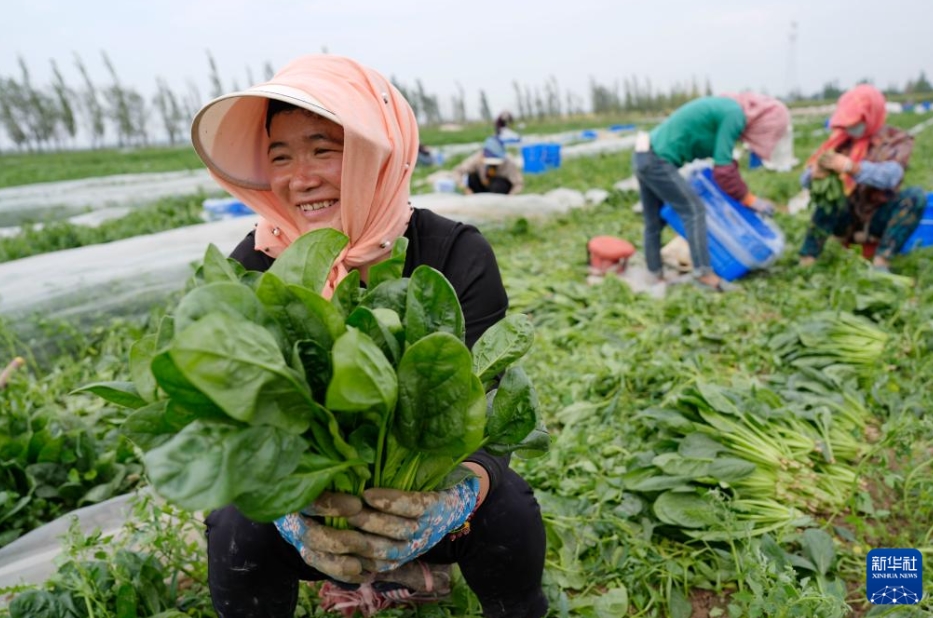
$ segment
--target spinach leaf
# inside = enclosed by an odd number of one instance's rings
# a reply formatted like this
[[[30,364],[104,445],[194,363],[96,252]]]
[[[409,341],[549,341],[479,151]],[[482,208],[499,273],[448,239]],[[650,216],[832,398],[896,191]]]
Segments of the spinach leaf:
[[[304,439],[277,427],[265,426],[244,426],[232,423],[208,422],[197,420],[188,425],[166,442],[144,454],[144,460],[151,482],[160,495],[189,510],[203,510],[229,504],[240,495],[274,486],[295,470],[308,446]]]
[[[486,420],[487,447],[490,451],[505,452],[518,447],[524,438],[535,429],[538,423],[538,400],[530,379],[520,366],[514,366],[507,369],[494,395],[490,412]]]
[[[90,392],[110,402],[120,406],[135,409],[141,408],[147,404],[146,400],[142,398],[136,390],[135,385],[131,382],[115,381],[113,382],[101,382],[85,385],[71,392],[73,393],[84,392]]]
[[[261,522],[273,521],[284,513],[296,512],[306,507],[333,483],[335,476],[362,462],[358,461],[337,461],[311,453],[304,453],[297,469],[283,479],[277,482],[274,493],[269,493],[268,488],[239,495],[235,501],[236,506],[245,516],[254,521]]]
[[[333,376],[328,387],[326,397],[326,407],[332,410],[346,412],[364,412],[377,409],[381,418],[394,408],[398,399],[398,381],[393,368],[380,349],[370,337],[357,329],[350,327],[335,343],[332,351],[333,365]]]
[[[367,307],[359,306],[346,318],[346,325],[355,327],[370,337],[377,345],[391,364],[397,365],[401,355],[400,343],[392,329],[391,324],[395,323],[397,329],[401,328],[397,314],[393,310],[377,308],[372,310]],[[377,316],[382,316],[385,320],[389,314],[395,318],[387,324]]]
[[[348,242],[347,236],[332,228],[322,228],[302,235],[294,241],[277,257],[268,271],[275,275],[285,283],[301,286],[320,293],[327,281],[335,261]]]
[[[338,283],[331,299],[331,301],[335,308],[345,317],[351,313],[359,303],[363,295],[363,290],[361,287],[361,279],[359,271],[353,270]]]
[[[152,333],[142,337],[131,346],[129,353],[129,372],[138,393],[147,402],[154,402],[158,396],[158,385],[152,372],[151,366],[152,360],[157,351],[158,339],[158,333]]]
[[[380,308],[385,308],[393,310],[399,315],[403,322],[406,309],[407,295],[410,282],[409,279],[386,280],[364,294],[360,300],[360,305],[371,309]]]
[[[534,339],[534,329],[530,320],[525,314],[510,314],[486,330],[473,346],[473,370],[483,383],[487,383],[500,373],[505,368],[526,354],[530,349]]]
[[[178,333],[168,352],[181,374],[232,418],[247,423],[273,425],[299,434],[307,428],[314,404],[307,383],[285,361],[273,336],[264,328],[251,322],[235,319],[223,313],[211,313]]]
[[[333,340],[345,331],[343,318],[337,309],[322,296],[316,292],[299,286],[287,285],[271,272],[265,272],[262,277],[256,291],[256,296],[282,330],[289,341],[304,340],[314,340],[328,351],[333,346]]]
[[[318,341],[306,340],[300,340],[295,342],[291,367],[302,372],[316,402],[324,404],[328,385],[333,375],[333,369],[330,349],[325,349]]]
[[[384,281],[401,279],[404,268],[408,243],[408,239],[403,236],[398,238],[393,245],[389,258],[373,265],[369,268],[368,279],[368,283],[371,287],[375,287]]]
[[[439,332],[448,332],[463,342],[465,337],[465,322],[456,292],[448,280],[438,271],[426,265],[421,265],[414,270],[409,282],[404,316],[402,318],[405,330],[407,344],[411,344],[432,333]]]
[[[165,413],[169,405],[168,401],[163,400],[138,409],[128,416],[121,426],[121,432],[144,451],[151,450],[167,441],[193,419],[186,419],[179,422],[173,422],[173,417]]]
[[[448,332],[435,332],[410,345],[403,355],[398,367],[399,399],[394,426],[394,434],[400,444],[413,451],[424,451],[431,454],[447,454],[455,456],[464,456],[476,450],[483,442],[486,412],[486,395],[479,380],[473,373],[471,356],[463,341]]]
[[[237,283],[245,272],[245,268],[237,261],[223,255],[212,242],[207,249],[200,270],[201,277],[205,283],[221,282],[224,281]]]
[[[285,336],[277,324],[269,315],[255,293],[249,288],[238,283],[228,282],[210,283],[195,289],[185,295],[179,303],[174,313],[174,328],[178,331],[182,331],[208,314],[223,313],[236,319],[240,318],[244,321],[260,325],[271,333],[282,351],[287,349]]]

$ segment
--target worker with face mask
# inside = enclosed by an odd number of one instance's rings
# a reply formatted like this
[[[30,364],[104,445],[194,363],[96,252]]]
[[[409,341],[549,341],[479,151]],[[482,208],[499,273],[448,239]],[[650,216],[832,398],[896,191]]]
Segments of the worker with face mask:
[[[830,120],[830,136],[811,156],[801,177],[804,188],[811,188],[813,181],[837,174],[842,182],[844,199],[830,200],[823,195],[811,193],[812,218],[799,254],[801,266],[812,266],[821,253],[828,238],[834,236],[847,246],[852,243],[862,244],[864,257],[871,257],[876,270],[888,271],[893,254],[899,251],[919,223],[926,204],[926,193],[919,187],[900,188],[913,148],[914,138],[903,130],[886,124],[886,102],[883,94],[871,85],[861,84],[843,94]]]

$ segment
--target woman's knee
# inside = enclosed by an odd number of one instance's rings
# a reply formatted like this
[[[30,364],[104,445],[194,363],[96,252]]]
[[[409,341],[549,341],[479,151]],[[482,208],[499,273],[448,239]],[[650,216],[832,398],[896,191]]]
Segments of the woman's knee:
[[[907,208],[913,212],[920,214],[925,210],[928,200],[926,191],[922,187],[916,186],[911,186],[904,189],[900,192],[899,199],[903,207]]]

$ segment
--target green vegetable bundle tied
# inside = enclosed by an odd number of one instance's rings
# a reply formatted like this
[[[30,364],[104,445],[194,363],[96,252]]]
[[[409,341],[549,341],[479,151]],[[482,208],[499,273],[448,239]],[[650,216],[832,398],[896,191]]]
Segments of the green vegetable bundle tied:
[[[371,267],[367,289],[361,289],[358,271],[349,273],[329,301],[318,293],[348,238],[332,228],[307,233],[285,250],[266,273],[248,272],[210,245],[195,278],[173,313],[162,320],[157,331],[135,342],[130,353],[131,382],[96,383],[81,388],[132,410],[122,429],[144,452],[143,458],[152,486],[165,498],[188,510],[208,510],[234,503],[249,518],[264,522],[303,508],[325,490],[358,494],[370,486],[422,491],[446,486],[459,480],[460,462],[481,447],[494,454],[540,454],[548,448],[548,436],[538,417],[536,391],[517,361],[529,351],[534,335],[531,323],[523,314],[511,314],[487,330],[470,351],[465,344],[464,317],[454,289],[441,273],[427,266],[417,267],[409,278],[402,277],[407,240],[399,239],[387,260]]]
[[[810,187],[810,199],[812,204],[824,207],[828,207],[834,210],[843,208],[847,199],[844,189],[842,181],[839,175],[834,173],[830,173],[822,178],[816,178],[812,179]]]

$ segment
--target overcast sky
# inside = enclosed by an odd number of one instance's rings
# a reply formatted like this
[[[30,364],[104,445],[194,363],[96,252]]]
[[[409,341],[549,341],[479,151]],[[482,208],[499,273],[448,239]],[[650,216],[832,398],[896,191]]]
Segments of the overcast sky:
[[[107,52],[121,81],[147,96],[155,92],[157,78],[164,78],[174,91],[184,92],[192,82],[206,100],[210,90],[208,52],[214,57],[226,89],[246,86],[249,78],[260,82],[267,62],[276,68],[299,55],[323,51],[353,57],[410,87],[420,79],[429,93],[438,95],[445,111],[459,86],[465,90],[469,113],[476,114],[480,89],[485,91],[493,111],[515,108],[513,82],[539,89],[553,76],[563,92],[572,91],[589,107],[588,86],[591,80],[608,87],[634,75],[663,90],[694,79],[702,86],[708,79],[716,93],[749,88],[782,96],[795,87],[809,95],[834,79],[844,89],[867,77],[880,87],[903,86],[923,70],[933,79],[932,0],[650,0],[476,0],[472,2],[432,0],[5,0],[0,18],[0,77],[20,78],[19,58],[24,60],[35,86],[50,85],[51,61],[55,61],[70,86],[81,84],[73,61],[77,53],[98,85],[111,83],[100,54]]]

